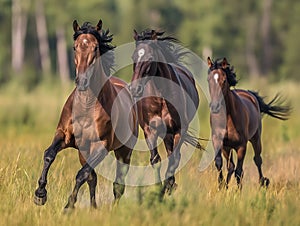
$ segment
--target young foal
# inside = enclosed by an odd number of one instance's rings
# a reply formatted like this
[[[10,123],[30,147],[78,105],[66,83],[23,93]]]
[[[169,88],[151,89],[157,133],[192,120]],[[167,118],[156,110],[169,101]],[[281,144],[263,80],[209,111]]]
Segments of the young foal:
[[[124,194],[125,184],[124,178],[128,171],[132,149],[136,141],[138,130],[138,124],[136,118],[135,111],[127,106],[133,106],[131,95],[126,88],[127,84],[123,81],[114,77],[108,77],[110,68],[113,64],[113,55],[112,51],[114,47],[110,43],[113,37],[106,31],[102,31],[102,23],[101,19],[95,28],[91,24],[86,22],[80,28],[76,20],[73,22],[74,36],[74,59],[76,67],[76,87],[69,97],[63,108],[54,139],[51,145],[44,153],[44,165],[41,177],[38,182],[39,186],[35,192],[35,198],[34,200],[37,205],[45,205],[47,194],[46,188],[48,171],[58,152],[68,147],[72,147],[78,149],[79,153],[79,157],[82,167],[78,172],[76,179],[76,184],[65,208],[73,208],[76,201],[78,192],[80,188],[86,181],[89,185],[91,206],[96,207],[95,194],[95,190],[97,182],[97,176],[94,169],[104,158],[110,150],[114,150],[115,156],[117,160],[117,169],[116,176],[113,186],[113,192],[116,201]],[[131,128],[124,127],[124,123],[130,127]],[[115,134],[121,131],[121,136]]]
[[[222,172],[222,152],[227,161],[228,173],[225,184],[226,188],[234,171],[237,182],[239,188],[241,188],[241,182],[243,175],[243,163],[246,152],[247,141],[250,141],[254,150],[254,161],[257,167],[259,175],[259,182],[261,186],[269,186],[269,179],[263,176],[261,167],[262,163],[261,152],[262,148],[261,141],[261,130],[262,132],[261,115],[264,113],[281,120],[285,120],[289,117],[290,110],[290,106],[282,106],[276,105],[280,99],[278,95],[272,100],[267,105],[258,94],[252,91],[240,90],[235,89],[231,91],[230,87],[235,86],[237,82],[233,68],[230,68],[228,63],[225,58],[221,61],[212,61],[208,56],[208,78],[209,90],[211,98],[210,107],[210,120],[212,132],[212,139],[215,152],[215,164],[219,172],[218,182],[220,188],[225,185]],[[236,169],[234,164],[231,152],[232,149],[235,149],[237,153],[237,164]]]

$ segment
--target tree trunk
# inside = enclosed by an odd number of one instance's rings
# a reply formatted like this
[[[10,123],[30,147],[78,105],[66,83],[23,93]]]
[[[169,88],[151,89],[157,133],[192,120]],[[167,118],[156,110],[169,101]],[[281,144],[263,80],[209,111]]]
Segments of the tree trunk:
[[[263,74],[266,75],[272,70],[272,57],[273,59],[272,52],[272,46],[270,37],[271,19],[271,14],[272,0],[264,0],[263,3],[263,10],[261,27],[262,43],[263,56],[262,63],[263,64],[262,69]]]
[[[25,41],[27,26],[27,16],[25,11],[23,7],[22,8],[21,0],[12,0],[12,25],[11,29],[12,33],[12,42],[11,46],[12,50],[12,67],[13,71],[17,74],[20,73],[23,67],[24,61],[25,45]]]
[[[51,63],[49,51],[48,36],[46,21],[46,19],[44,11],[44,2],[41,0],[37,0],[36,3],[35,17],[36,21],[36,25],[37,35],[38,39],[40,56],[42,71],[43,75],[50,75]]]
[[[252,77],[257,77],[260,75],[260,71],[256,56],[255,52],[255,48],[257,33],[256,17],[255,19],[254,17],[250,19],[249,20],[247,24],[246,37],[246,61],[251,78]]]
[[[65,32],[64,28],[60,26],[61,27],[57,27],[56,31],[57,45],[57,58],[58,72],[62,83],[65,83],[69,81],[70,76],[68,60],[67,50],[67,46],[65,36]]]

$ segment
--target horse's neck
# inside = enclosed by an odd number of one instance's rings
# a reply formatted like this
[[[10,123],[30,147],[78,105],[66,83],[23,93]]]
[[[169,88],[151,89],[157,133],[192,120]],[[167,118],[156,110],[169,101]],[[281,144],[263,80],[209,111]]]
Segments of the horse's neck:
[[[169,80],[171,81],[166,81],[171,85],[168,85],[168,83],[162,81],[161,80],[159,85],[160,87],[164,83],[162,92],[163,91],[168,94],[172,93],[172,92],[175,87],[173,83],[175,83],[180,86],[181,86],[180,82],[181,82],[176,72],[177,71],[173,69],[172,66],[166,63],[159,63],[158,66],[157,77]]]
[[[101,103],[101,100],[105,100],[111,98],[112,94],[113,92],[114,94],[114,89],[112,85],[109,81],[109,78],[105,73],[102,66],[100,58],[99,57],[96,61],[95,69],[93,74],[91,77],[89,88],[86,91],[82,92],[77,96],[82,105],[86,105],[86,108],[96,103],[94,102],[97,101]]]
[[[106,75],[101,62],[101,58],[99,57],[96,62],[96,65],[94,73],[92,77],[91,84],[90,82],[91,89],[97,97],[99,97],[110,96],[113,89],[113,87],[111,83],[109,81],[109,77],[110,76]]]
[[[170,80],[174,80],[174,79],[172,75],[174,72],[171,68],[169,64],[165,63],[158,63],[158,69],[157,73],[159,73],[159,75],[157,76],[162,77]]]
[[[237,105],[241,104],[240,103],[240,100],[238,96],[234,91],[229,88],[224,96],[226,107],[226,109],[227,115],[231,115],[230,116],[235,118],[236,113],[237,114],[239,114],[241,113],[236,111],[238,111]]]

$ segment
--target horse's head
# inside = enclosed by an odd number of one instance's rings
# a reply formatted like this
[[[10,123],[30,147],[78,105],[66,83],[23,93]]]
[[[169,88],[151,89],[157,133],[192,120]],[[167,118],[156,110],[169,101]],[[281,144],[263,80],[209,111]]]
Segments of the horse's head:
[[[98,71],[100,64],[98,61],[99,57],[104,58],[109,62],[103,65],[102,66],[105,73],[108,73],[108,69],[113,65],[113,54],[105,54],[106,58],[102,55],[115,47],[110,45],[110,43],[112,40],[112,35],[108,35],[109,30],[105,31],[102,30],[102,20],[99,20],[98,24],[94,28],[89,22],[85,22],[81,28],[78,24],[76,20],[74,20],[73,24],[74,36],[74,61],[76,68],[76,80],[75,78],[76,85],[79,91],[83,91],[87,89],[91,83],[91,80],[96,68]]]
[[[99,21],[96,27],[92,27],[89,23],[84,23],[81,28],[75,19],[73,23],[74,37],[74,61],[76,68],[76,78],[75,80],[78,90],[82,91],[86,90],[89,86],[91,77],[93,75],[96,59],[100,56],[99,45],[98,37],[100,36],[100,31],[102,27],[102,20]]]
[[[157,45],[157,36],[162,35],[162,32],[157,32],[153,30],[147,30],[139,34],[134,30],[134,38],[136,42],[136,48],[132,56],[133,62],[134,62],[133,67],[133,73],[132,82],[130,86],[131,93],[135,97],[139,97],[142,95],[145,85],[150,78],[156,74],[157,70],[157,64],[159,60],[158,52],[160,51]]]
[[[229,66],[228,62],[227,61],[225,57],[220,63],[217,59],[214,63],[210,58],[209,56],[207,60],[209,69],[208,70],[208,79],[207,77],[209,87],[209,91],[211,99],[210,105],[210,109],[212,113],[219,113],[219,112],[221,108],[224,103],[224,97],[229,89],[230,85],[227,78],[227,73]]]

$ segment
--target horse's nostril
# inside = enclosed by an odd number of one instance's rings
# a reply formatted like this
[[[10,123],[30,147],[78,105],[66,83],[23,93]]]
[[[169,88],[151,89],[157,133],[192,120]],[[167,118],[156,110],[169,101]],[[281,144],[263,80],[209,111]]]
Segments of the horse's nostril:
[[[140,93],[142,88],[141,88],[140,84],[137,88],[137,93]]]
[[[209,105],[209,106],[211,110],[211,112],[216,113],[218,113],[221,107],[221,103],[220,102],[214,103],[211,102]]]
[[[86,86],[88,85],[88,80],[85,78],[83,82],[83,85]]]

